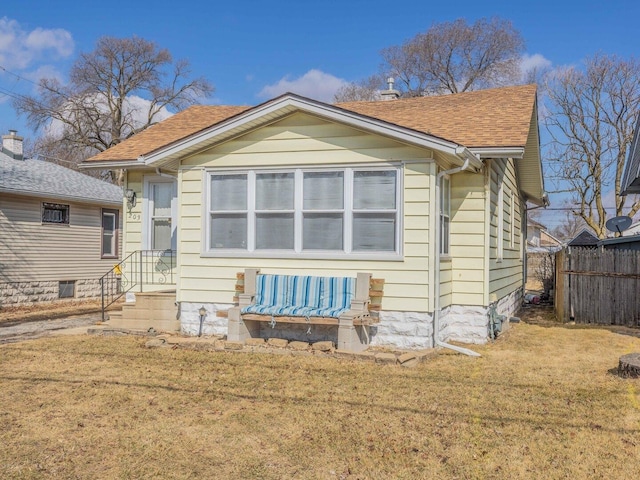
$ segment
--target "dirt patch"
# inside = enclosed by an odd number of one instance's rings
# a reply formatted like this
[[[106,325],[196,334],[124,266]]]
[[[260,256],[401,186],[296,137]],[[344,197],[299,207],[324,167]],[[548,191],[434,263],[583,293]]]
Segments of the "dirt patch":
[[[71,316],[92,314],[101,312],[101,300],[84,300],[82,301],[56,302],[54,303],[42,303],[31,305],[4,307],[0,308],[0,327],[10,326],[20,323],[58,319]],[[108,309],[108,310],[121,308],[117,304]]]

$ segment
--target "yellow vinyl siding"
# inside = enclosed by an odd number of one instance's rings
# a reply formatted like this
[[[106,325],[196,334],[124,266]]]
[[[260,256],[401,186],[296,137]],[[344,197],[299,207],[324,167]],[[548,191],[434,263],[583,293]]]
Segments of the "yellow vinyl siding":
[[[486,232],[485,221],[485,180],[483,174],[463,172],[451,176],[451,247],[452,293],[450,302],[442,305],[483,305],[485,277],[484,257]]]
[[[520,197],[516,177],[516,168],[513,160],[497,159],[491,162],[490,179],[491,202],[490,207],[490,239],[489,250],[490,254],[489,291],[499,299],[513,292],[522,286],[523,278],[523,262],[521,250],[522,235],[521,213],[523,203]],[[498,229],[502,229],[503,233],[502,244],[503,252],[502,259],[498,260]],[[498,204],[500,183],[503,183],[503,201],[501,205]],[[510,230],[514,228],[514,245],[510,246]],[[498,226],[499,216],[499,209],[503,209],[503,219],[502,224]],[[514,196],[514,210],[512,218],[510,197]]]
[[[126,188],[134,190],[137,196],[137,205],[129,210],[125,203],[123,215],[123,219],[125,226],[125,230],[123,250],[123,259],[134,251],[142,249],[142,220],[143,198],[143,173],[140,171],[127,171],[127,179]]]
[[[101,259],[102,233],[102,208],[118,209],[113,206],[88,205],[69,201],[23,196],[0,194],[0,247],[1,271],[0,282],[58,281],[65,280],[98,279],[119,261],[115,259]],[[69,205],[69,225],[62,225],[41,223],[42,202],[56,203]],[[122,219],[120,214],[120,232],[122,229]],[[119,238],[119,249],[122,244]]]
[[[430,311],[428,271],[429,259],[430,185],[433,177],[430,151],[407,146],[383,137],[364,133],[349,127],[325,121],[314,116],[299,113],[183,160],[179,176],[179,188],[181,192],[181,209],[178,235],[181,277],[178,294],[178,301],[193,302],[204,301],[227,304],[232,302],[237,273],[248,267],[257,267],[268,273],[354,276],[361,271],[371,272],[374,277],[385,278],[383,309],[399,311]],[[289,259],[260,258],[258,254],[251,258],[214,258],[201,256],[204,222],[205,208],[202,204],[206,187],[202,185],[204,169],[271,167],[293,167],[366,164],[377,164],[407,161],[403,168],[403,259],[394,261]]]

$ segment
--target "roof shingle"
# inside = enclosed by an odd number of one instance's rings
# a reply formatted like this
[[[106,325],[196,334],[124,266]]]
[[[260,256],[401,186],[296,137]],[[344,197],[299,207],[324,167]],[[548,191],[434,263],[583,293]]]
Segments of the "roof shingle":
[[[536,95],[536,85],[524,85],[439,96],[411,98],[388,101],[339,103],[334,106],[360,114],[455,142],[468,148],[493,147],[524,147],[527,141]],[[111,161],[131,161],[203,130],[251,108],[246,106],[193,106],[115,146],[88,159],[85,163]]]
[[[99,203],[115,205],[122,205],[122,188],[59,165],[39,160],[28,159],[24,160],[16,160],[0,152],[0,192],[42,196],[47,196],[52,198],[74,200],[81,202]]]

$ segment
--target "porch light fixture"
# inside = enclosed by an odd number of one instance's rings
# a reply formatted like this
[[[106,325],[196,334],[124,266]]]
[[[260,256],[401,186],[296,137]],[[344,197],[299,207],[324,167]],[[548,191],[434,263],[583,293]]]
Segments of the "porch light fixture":
[[[203,305],[199,310],[198,312],[200,317],[200,323],[198,337],[200,337],[202,336],[202,332],[204,319],[207,313],[207,311],[205,307]]]
[[[130,209],[136,206],[137,202],[137,196],[135,191],[131,189],[126,189],[125,192],[125,197],[127,201],[127,205],[129,209]]]

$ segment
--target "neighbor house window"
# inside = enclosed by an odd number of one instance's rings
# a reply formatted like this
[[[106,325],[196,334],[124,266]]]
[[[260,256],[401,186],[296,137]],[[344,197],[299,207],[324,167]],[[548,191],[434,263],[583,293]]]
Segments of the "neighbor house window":
[[[52,203],[42,203],[42,223],[69,224],[69,205],[56,204]]]
[[[118,228],[119,224],[118,211],[109,209],[102,209],[102,227],[101,254],[102,258],[117,258],[118,254]]]
[[[398,253],[399,235],[399,169],[387,167],[376,169],[343,168],[339,169],[311,170],[302,169],[275,171],[217,172],[209,174],[208,251],[214,252],[225,249],[250,252],[292,253],[297,254],[329,252],[348,254],[355,253]]]
[[[450,178],[447,176],[443,176],[440,181],[440,255],[450,255],[450,219],[451,213],[450,196]]]
[[[75,295],[75,281],[59,281],[59,298],[73,298]]]

